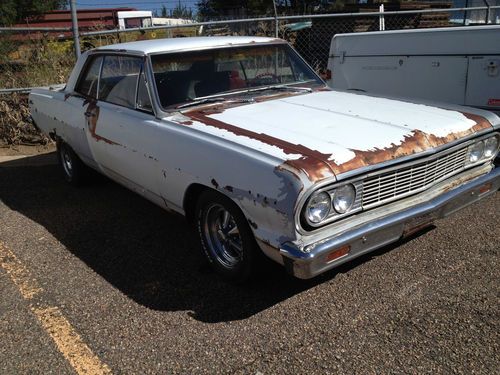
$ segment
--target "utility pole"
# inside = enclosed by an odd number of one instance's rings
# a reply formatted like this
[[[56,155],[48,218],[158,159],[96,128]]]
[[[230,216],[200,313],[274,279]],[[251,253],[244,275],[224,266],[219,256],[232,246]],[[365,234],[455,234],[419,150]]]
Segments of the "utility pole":
[[[70,0],[70,4],[72,21],[72,29],[74,41],[75,51],[76,56],[77,60],[80,57],[81,53],[79,36],[78,31],[78,23],[76,7],[76,0]]]
[[[278,38],[279,36],[279,31],[277,9],[276,4],[276,0],[271,0],[273,1],[273,5],[275,18],[275,37]]]

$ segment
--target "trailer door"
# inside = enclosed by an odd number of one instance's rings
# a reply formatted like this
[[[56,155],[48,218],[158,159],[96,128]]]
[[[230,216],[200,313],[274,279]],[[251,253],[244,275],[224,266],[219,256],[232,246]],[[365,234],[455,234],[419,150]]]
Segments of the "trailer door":
[[[489,109],[499,111],[500,109],[500,55],[490,55],[488,56],[473,56],[469,57],[469,62],[467,79],[466,100],[465,104]]]
[[[341,59],[333,58],[333,88],[363,91],[380,95],[402,98],[411,98],[431,100],[461,104],[464,104],[467,72],[467,57],[463,56],[346,56]]]

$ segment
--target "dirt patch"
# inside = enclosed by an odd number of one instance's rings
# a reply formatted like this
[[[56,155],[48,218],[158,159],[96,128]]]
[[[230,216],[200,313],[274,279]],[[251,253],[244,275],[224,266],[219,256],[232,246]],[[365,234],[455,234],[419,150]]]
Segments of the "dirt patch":
[[[44,154],[52,152],[56,150],[55,143],[52,142],[45,145],[11,145],[0,144],[0,156],[30,156]]]

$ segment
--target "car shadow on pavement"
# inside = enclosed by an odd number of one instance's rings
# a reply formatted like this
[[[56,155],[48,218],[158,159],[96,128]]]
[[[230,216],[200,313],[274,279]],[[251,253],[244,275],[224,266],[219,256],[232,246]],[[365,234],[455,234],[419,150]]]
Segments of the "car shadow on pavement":
[[[218,278],[211,270],[202,256],[194,232],[180,215],[170,214],[139,196],[103,177],[83,188],[75,188],[65,182],[57,165],[37,164],[35,155],[23,165],[4,163],[0,164],[0,200],[9,207],[41,225],[72,253],[116,288],[139,304],[151,309],[162,311],[188,311],[195,319],[206,322],[232,321],[247,318],[295,295],[322,283],[332,281],[337,274],[346,272],[372,258],[390,250],[401,243],[380,250],[337,268],[312,280],[298,280],[286,274],[283,267],[273,265],[259,278],[244,286],[231,285]]]

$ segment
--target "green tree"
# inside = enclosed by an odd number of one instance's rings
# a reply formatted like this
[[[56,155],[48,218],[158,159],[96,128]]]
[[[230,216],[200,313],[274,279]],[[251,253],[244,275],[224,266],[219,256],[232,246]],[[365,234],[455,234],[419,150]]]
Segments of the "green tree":
[[[201,0],[197,3],[199,19],[206,20],[217,17],[237,16],[257,16],[270,15],[274,13],[273,4],[273,0]],[[326,9],[336,2],[334,0],[330,1],[326,0],[275,0],[278,12],[290,14],[312,13],[317,10],[322,10]]]
[[[172,10],[171,9],[170,16],[171,18],[192,19],[193,17],[192,10],[183,5],[179,2],[177,6]],[[163,10],[162,8],[162,12],[163,14]]]
[[[160,17],[165,18],[169,17],[168,16],[168,11],[165,5],[162,5],[161,10]]]
[[[272,0],[200,0],[197,4],[199,20],[206,20],[224,17],[236,17],[257,16],[269,14],[273,12],[273,5]]]
[[[67,0],[0,0],[0,25],[7,26],[17,23],[25,22],[26,18],[39,15],[45,12],[64,8],[67,4]]]
[[[217,12],[214,8],[214,1],[212,0],[201,0],[197,3],[197,7],[198,11],[197,13],[199,22],[200,21],[206,21],[212,19],[213,19],[217,16]]]

